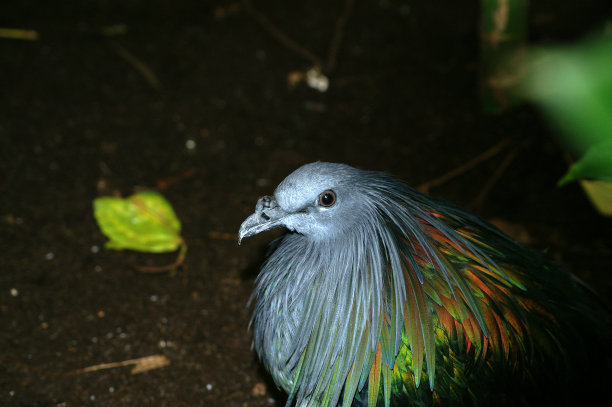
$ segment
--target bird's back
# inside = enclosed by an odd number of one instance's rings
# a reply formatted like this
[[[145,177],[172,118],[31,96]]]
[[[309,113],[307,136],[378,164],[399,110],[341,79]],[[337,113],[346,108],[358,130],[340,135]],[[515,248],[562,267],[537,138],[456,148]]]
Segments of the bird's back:
[[[428,240],[419,244],[404,240],[407,254],[413,256],[423,278],[417,281],[410,262],[406,262],[406,280],[423,289],[427,311],[418,312],[419,305],[405,308],[405,330],[402,335],[402,343],[392,371],[391,398],[400,405],[407,400],[413,405],[535,405],[551,405],[553,399],[562,405],[589,397],[592,390],[585,390],[587,384],[593,386],[610,372],[610,357],[601,351],[611,339],[609,314],[599,299],[575,277],[547,259],[542,254],[526,248],[513,241],[490,224],[445,202],[436,201],[412,191],[421,203],[420,209],[428,216],[418,221]],[[415,378],[414,352],[422,343],[409,335],[418,318],[428,319],[434,333],[435,373],[433,392],[428,384],[429,370],[423,367],[420,380]],[[450,277],[446,280],[440,275],[439,267],[424,247],[425,243],[439,256]],[[380,385],[378,402],[384,406],[384,386]],[[419,303],[418,294],[408,295],[408,303]],[[367,388],[361,394],[362,401],[371,390]],[[477,316],[478,308],[483,312]]]

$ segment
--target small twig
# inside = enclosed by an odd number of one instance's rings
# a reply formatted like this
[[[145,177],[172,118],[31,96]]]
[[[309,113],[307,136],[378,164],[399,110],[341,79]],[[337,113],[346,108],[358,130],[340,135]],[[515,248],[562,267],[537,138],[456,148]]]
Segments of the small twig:
[[[194,168],[191,168],[178,175],[165,177],[160,179],[156,181],[156,185],[159,190],[163,190],[167,189],[172,185],[178,182],[192,177],[195,175],[196,171]]]
[[[475,157],[475,158],[439,177],[421,184],[416,188],[420,191],[428,194],[431,188],[439,186],[460,175],[461,175],[485,160],[489,159],[497,154],[509,145],[511,141],[510,139],[504,139],[491,148]]]
[[[109,37],[122,36],[126,34],[127,32],[127,25],[120,23],[116,24],[100,27],[99,32],[102,36]]]
[[[80,374],[102,370],[133,365],[134,365],[131,371],[131,374],[136,374],[164,367],[170,364],[170,360],[163,355],[152,355],[150,356],[117,362],[105,363],[82,368],[68,373],[65,375],[71,375]]]
[[[242,3],[245,10],[249,12],[268,33],[283,45],[305,58],[311,61],[314,66],[322,67],[323,65],[319,57],[303,47],[286,35],[278,28],[265,16],[254,8],[250,0],[242,0]]]
[[[182,241],[179,247],[179,252],[176,260],[172,263],[167,265],[161,266],[131,266],[136,270],[145,273],[154,273],[152,274],[167,272],[175,270],[182,266],[184,262],[186,255],[187,251],[187,247],[186,242]]]
[[[499,180],[503,174],[522,148],[522,144],[509,151],[508,153],[500,164],[491,176],[476,198],[468,205],[468,209],[474,209],[479,207],[483,204],[486,197],[490,192],[495,185]]]
[[[327,64],[326,65],[325,70],[327,74],[331,73],[335,67],[336,63],[337,55],[343,38],[344,30],[345,25],[348,20],[352,10],[354,4],[354,0],[345,0],[345,6],[343,11],[341,15],[337,19],[333,37],[328,52]]]
[[[314,67],[324,70],[327,75],[334,70],[337,61],[337,57],[343,37],[345,27],[354,6],[354,0],[345,0],[344,8],[336,22],[333,35],[328,52],[327,60],[325,65],[319,57],[290,38],[277,27],[264,15],[254,8],[250,0],[241,0],[244,9],[250,13],[269,34],[286,47],[300,55],[311,62]]]
[[[143,62],[133,55],[126,49],[120,45],[113,41],[108,41],[110,47],[116,52],[130,65],[145,78],[149,85],[155,89],[159,89],[161,86],[161,84],[156,76],[150,68]]]
[[[238,237],[236,233],[223,232],[213,231],[209,231],[208,235],[211,239],[222,240],[235,241],[239,238]]]
[[[39,33],[35,30],[25,29],[3,28],[0,28],[0,38],[14,39],[23,40],[38,40]]]

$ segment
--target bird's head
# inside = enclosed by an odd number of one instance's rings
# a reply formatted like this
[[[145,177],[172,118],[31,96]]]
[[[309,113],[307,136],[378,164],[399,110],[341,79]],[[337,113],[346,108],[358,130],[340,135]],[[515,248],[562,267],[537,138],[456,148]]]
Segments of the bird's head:
[[[360,191],[359,175],[361,171],[347,165],[334,163],[316,162],[301,166],[281,182],[271,196],[265,196],[257,202],[255,212],[246,219],[240,227],[238,241],[261,232],[278,227],[283,227],[314,240],[324,241],[343,233],[353,225],[364,206],[364,196]]]

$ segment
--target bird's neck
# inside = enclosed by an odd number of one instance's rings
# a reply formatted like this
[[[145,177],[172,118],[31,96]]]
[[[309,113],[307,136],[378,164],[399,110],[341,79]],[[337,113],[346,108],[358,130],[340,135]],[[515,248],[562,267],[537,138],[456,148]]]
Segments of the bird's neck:
[[[377,325],[383,306],[384,289],[381,269],[385,262],[378,246],[364,240],[364,236],[348,236],[330,241],[313,240],[301,235],[287,234],[280,242],[262,269],[254,294],[258,302],[253,317],[254,343],[258,353],[272,373],[278,384],[286,389],[291,387],[295,370],[302,355],[308,352],[322,356],[319,360],[337,357],[356,332],[364,331],[364,326],[350,326],[348,315],[360,314],[360,324],[369,324],[373,332],[378,332]],[[327,343],[320,338],[335,338],[333,343]]]

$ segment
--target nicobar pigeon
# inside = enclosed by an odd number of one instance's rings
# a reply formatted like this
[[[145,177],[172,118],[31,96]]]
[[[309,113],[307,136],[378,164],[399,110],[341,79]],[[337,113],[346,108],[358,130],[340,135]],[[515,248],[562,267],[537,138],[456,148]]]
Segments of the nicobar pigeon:
[[[483,220],[446,202],[430,198],[385,173],[361,170],[342,164],[318,162],[302,166],[280,183],[273,195],[259,199],[255,212],[244,221],[239,229],[239,240],[276,227],[286,227],[289,232],[275,241],[258,277],[252,299],[256,300],[252,322],[255,349],[276,383],[289,394],[287,405],[326,407],[332,406],[531,405],[569,405],[575,396],[584,401],[582,394],[592,394],[601,371],[609,373],[610,321],[608,311],[581,282],[537,252],[525,248]]]

